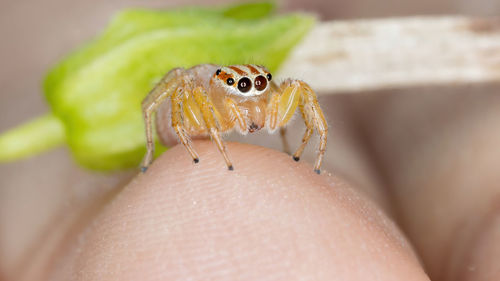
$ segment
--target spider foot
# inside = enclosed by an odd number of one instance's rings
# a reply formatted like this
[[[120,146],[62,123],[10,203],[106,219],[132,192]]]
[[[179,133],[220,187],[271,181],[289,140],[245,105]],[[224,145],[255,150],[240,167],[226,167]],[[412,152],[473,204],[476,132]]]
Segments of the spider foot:
[[[141,172],[144,173],[147,171],[148,167],[144,166],[141,166]]]
[[[234,169],[232,165],[230,165],[229,167],[228,165],[228,170],[233,171]]]
[[[318,174],[319,175],[320,174],[320,170],[318,169],[314,169],[314,172]]]
[[[301,158],[297,156],[293,156],[293,161],[294,159],[297,163],[300,159]]]
[[[199,158],[194,158],[193,161],[195,164],[199,163]]]

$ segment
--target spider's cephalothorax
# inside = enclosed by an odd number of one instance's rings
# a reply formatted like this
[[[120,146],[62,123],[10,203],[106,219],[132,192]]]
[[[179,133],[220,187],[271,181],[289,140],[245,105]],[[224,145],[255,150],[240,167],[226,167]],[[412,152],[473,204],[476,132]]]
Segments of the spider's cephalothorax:
[[[152,130],[152,114],[158,110],[156,121],[158,135],[164,144],[170,145],[179,140],[186,148],[196,164],[199,160],[198,155],[193,148],[189,137],[210,136],[215,141],[226,162],[228,169],[232,170],[233,166],[227,155],[224,143],[221,138],[221,133],[237,128],[241,134],[250,133],[266,127],[271,133],[280,127],[284,139],[284,127],[289,121],[298,107],[305,122],[306,130],[301,145],[292,156],[297,162],[314,130],[320,135],[320,146],[314,169],[319,174],[326,147],[327,133],[327,124],[317,101],[316,95],[306,83],[299,80],[287,79],[278,85],[274,81],[270,72],[264,67],[252,64],[225,66],[220,66],[209,64],[201,64],[188,69],[176,68],[167,73],[163,78],[144,100],[142,104],[146,127],[147,147],[147,153],[142,164],[142,170],[145,171],[153,159],[154,146]]]
[[[243,122],[238,126],[239,130],[242,134],[251,133],[261,129],[265,126],[267,102],[268,101],[271,85],[272,76],[268,70],[261,66],[253,65],[236,65],[217,68],[210,82],[209,93],[210,97],[219,111],[225,113],[231,119],[238,119],[239,114]],[[220,106],[222,102],[230,105],[230,107]],[[230,104],[235,103],[236,107]]]

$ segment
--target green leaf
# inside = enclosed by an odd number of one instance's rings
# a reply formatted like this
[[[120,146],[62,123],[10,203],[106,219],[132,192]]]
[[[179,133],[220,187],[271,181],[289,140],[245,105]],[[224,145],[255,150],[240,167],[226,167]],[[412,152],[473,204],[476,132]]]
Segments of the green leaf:
[[[164,74],[174,67],[189,67],[200,63],[231,64],[254,63],[265,65],[272,71],[277,69],[291,49],[303,36],[314,22],[312,17],[300,14],[292,14],[281,16],[270,16],[274,3],[262,2],[215,9],[201,8],[186,8],[168,11],[128,10],[117,15],[99,38],[70,55],[51,70],[44,83],[45,93],[54,114],[63,124],[67,142],[78,162],[87,167],[100,170],[111,170],[137,166],[145,152],[144,128],[141,111],[141,101]]]
[[[275,8],[274,2],[262,2],[258,3],[248,3],[242,4],[232,7],[226,8],[228,9],[223,10],[223,14],[225,17],[237,19],[256,19],[260,18],[264,15],[270,14]]]

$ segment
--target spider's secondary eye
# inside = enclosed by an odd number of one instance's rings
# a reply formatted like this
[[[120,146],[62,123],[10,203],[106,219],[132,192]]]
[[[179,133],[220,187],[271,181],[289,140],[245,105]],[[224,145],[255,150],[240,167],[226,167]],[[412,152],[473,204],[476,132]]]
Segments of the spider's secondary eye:
[[[265,89],[267,85],[267,81],[265,77],[261,75],[257,77],[256,76],[254,83],[257,90],[261,91]]]
[[[216,73],[217,77],[221,72],[221,69],[217,69]]]
[[[252,85],[251,84],[251,80],[249,78],[245,77],[243,78],[241,78],[238,83],[238,89],[242,92],[247,92],[251,89]]]
[[[267,78],[270,82],[272,80],[272,76],[269,72],[267,75]]]
[[[229,86],[230,84],[230,86],[234,84],[234,79],[232,78],[228,78],[226,81]]]

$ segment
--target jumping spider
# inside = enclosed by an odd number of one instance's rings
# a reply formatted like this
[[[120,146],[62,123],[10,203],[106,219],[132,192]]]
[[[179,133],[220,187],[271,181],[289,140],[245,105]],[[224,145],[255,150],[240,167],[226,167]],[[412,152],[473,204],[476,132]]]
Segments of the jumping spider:
[[[224,158],[229,170],[233,170],[233,166],[227,155],[225,145],[220,134],[236,128],[242,134],[252,133],[265,127],[270,133],[280,128],[284,138],[284,127],[291,119],[298,106],[305,122],[306,128],[302,143],[293,155],[294,161],[299,161],[301,155],[314,130],[318,132],[320,139],[319,149],[314,168],[315,172],[319,174],[322,161],[325,152],[327,139],[327,125],[315,93],[304,81],[288,79],[279,84],[272,80],[272,75],[267,69],[261,66],[251,64],[243,65],[221,66],[210,64],[201,64],[188,69],[176,68],[168,72],[142,102],[142,108],[146,127],[147,151],[142,163],[142,169],[144,173],[153,160],[154,145],[152,129],[152,114],[158,110],[156,121],[157,132],[161,142],[167,145],[172,144],[172,137],[174,132],[190,154],[195,164],[199,162],[198,155],[191,145],[190,137],[209,136],[215,141],[219,150]],[[171,102],[164,102],[169,98]]]

